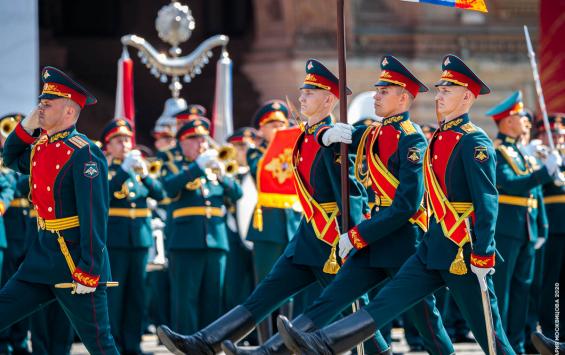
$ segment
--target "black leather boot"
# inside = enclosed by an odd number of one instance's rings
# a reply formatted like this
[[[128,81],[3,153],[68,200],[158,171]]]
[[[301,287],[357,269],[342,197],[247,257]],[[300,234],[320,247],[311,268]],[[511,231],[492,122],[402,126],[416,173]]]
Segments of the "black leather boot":
[[[252,348],[241,348],[235,345],[233,341],[227,340],[222,343],[222,348],[226,355],[290,355],[291,353],[286,347],[280,334],[276,334],[267,341],[261,346]],[[307,317],[303,315],[299,315],[292,323],[294,328],[303,331],[312,331],[315,327],[312,321]]]
[[[320,330],[310,333],[304,332],[294,328],[290,321],[281,315],[277,320],[277,324],[278,330],[287,348],[292,352],[298,355],[333,355],[342,353],[348,351],[374,334],[377,329],[373,320],[369,313],[362,309],[357,312],[327,326]]]
[[[531,338],[532,342],[535,347],[542,355],[546,355],[565,354],[565,342],[557,342],[551,339],[546,337],[541,333],[537,331],[531,334]]]
[[[169,351],[178,355],[184,354],[197,355],[212,355],[221,351],[221,342],[228,339],[236,342],[240,340],[253,330],[255,324],[251,314],[244,306],[237,306],[227,313],[202,330],[192,335],[187,336],[176,333],[166,326],[162,325],[158,327],[157,334],[159,338]]]

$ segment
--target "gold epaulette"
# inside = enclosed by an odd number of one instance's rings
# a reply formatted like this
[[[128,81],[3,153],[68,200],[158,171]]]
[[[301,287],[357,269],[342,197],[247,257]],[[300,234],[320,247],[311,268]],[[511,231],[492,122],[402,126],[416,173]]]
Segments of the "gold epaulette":
[[[475,132],[477,130],[475,126],[475,125],[470,122],[464,124],[460,127],[464,132],[469,133]]]
[[[404,133],[408,135],[416,133],[416,130],[412,122],[408,120],[406,120],[401,122],[400,121],[400,126]]]
[[[81,149],[89,144],[86,140],[81,137],[77,135],[68,139],[68,141],[74,145],[78,148]]]

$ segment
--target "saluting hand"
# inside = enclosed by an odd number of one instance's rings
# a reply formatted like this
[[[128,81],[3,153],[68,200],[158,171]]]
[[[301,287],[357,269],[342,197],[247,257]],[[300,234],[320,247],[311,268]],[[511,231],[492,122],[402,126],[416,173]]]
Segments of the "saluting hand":
[[[35,129],[40,127],[39,120],[39,116],[40,106],[38,106],[28,115],[24,118],[21,122],[22,127],[29,133],[32,134]]]
[[[352,144],[352,136],[353,126],[348,124],[338,122],[332,127],[326,130],[323,134],[322,138],[322,142],[326,147],[334,143],[339,143]]]

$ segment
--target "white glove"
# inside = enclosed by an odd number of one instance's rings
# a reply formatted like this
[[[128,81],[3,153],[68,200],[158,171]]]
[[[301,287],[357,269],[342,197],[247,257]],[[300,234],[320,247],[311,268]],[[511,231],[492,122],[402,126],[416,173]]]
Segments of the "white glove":
[[[527,145],[523,146],[523,153],[530,156],[536,156],[538,151],[539,150],[543,147],[542,144],[541,140],[537,139],[533,139]]]
[[[348,233],[345,233],[340,236],[339,243],[339,255],[341,259],[345,259],[350,252],[353,248],[353,246],[349,238],[349,237]]]
[[[562,158],[558,152],[556,151],[551,151],[548,156],[545,162],[544,163],[547,169],[549,174],[552,176],[557,175],[555,174],[559,172],[559,169],[563,162]]]
[[[205,170],[212,161],[217,159],[218,154],[217,150],[209,149],[198,156],[195,161],[196,163],[200,168],[200,169]]]
[[[477,276],[480,285],[481,291],[486,291],[487,287],[486,276],[490,274],[491,275],[492,275],[496,272],[494,268],[482,268],[471,265],[471,271]]]
[[[134,158],[134,162],[133,169],[143,178],[147,177],[149,175],[149,171],[147,165],[147,164],[144,159],[140,156]]]
[[[351,125],[338,122],[334,126],[330,128],[325,131],[322,137],[322,142],[326,147],[334,143],[341,143],[352,144],[352,136],[353,126]]]
[[[542,237],[538,237],[536,241],[535,246],[534,245],[535,250],[539,250],[545,243],[546,242],[546,238]]]
[[[554,178],[554,183],[555,185],[560,187],[564,185],[565,185],[565,175],[563,172],[559,171],[556,175],[555,180]]]
[[[137,163],[138,158],[141,158],[141,154],[138,150],[133,150],[131,151],[125,155],[124,159],[121,165],[121,167],[124,171],[129,172],[132,170]]]
[[[96,288],[97,287],[90,287],[83,285],[79,283],[75,283],[76,287],[75,286],[74,294],[86,294],[95,292]]]

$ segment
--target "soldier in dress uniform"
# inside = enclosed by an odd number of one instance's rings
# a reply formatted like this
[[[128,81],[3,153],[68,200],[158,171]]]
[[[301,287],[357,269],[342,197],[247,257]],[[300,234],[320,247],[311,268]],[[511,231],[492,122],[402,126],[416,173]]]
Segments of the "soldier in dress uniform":
[[[168,243],[169,267],[171,279],[172,309],[172,328],[184,332],[191,332],[207,325],[221,314],[226,255],[229,250],[225,221],[225,210],[224,201],[226,197],[236,202],[241,196],[241,188],[233,178],[225,174],[217,158],[218,152],[208,146],[210,124],[207,118],[200,117],[188,121],[177,133],[177,139],[183,153],[183,160],[177,163],[171,172],[163,177],[163,184],[172,201],[170,205],[172,216],[171,239]]]
[[[524,353],[525,338],[524,333],[528,307],[530,287],[534,278],[535,245],[538,238],[547,238],[547,222],[540,185],[553,181],[553,176],[558,170],[556,163],[549,158],[544,166],[533,166],[531,161],[522,153],[520,139],[527,123],[521,91],[516,91],[504,101],[489,110],[486,114],[493,117],[499,131],[494,143],[496,150],[496,184],[499,194],[499,205],[495,236],[497,249],[505,261],[498,266],[497,273],[492,277],[498,301],[502,324],[512,346],[517,353]]]
[[[246,234],[241,229],[238,219],[238,205],[233,201],[227,200],[226,205],[227,209],[226,222],[228,236],[229,250],[226,261],[226,272],[224,288],[224,311],[227,311],[244,301],[249,295],[253,289],[254,282],[253,271],[252,248],[246,240]],[[246,160],[247,153],[250,148],[254,146],[254,140],[257,134],[255,129],[251,127],[242,127],[227,137],[227,143],[232,145],[236,152],[235,160],[238,166],[237,170],[232,174],[241,186],[242,180],[250,172]]]
[[[429,91],[402,63],[392,56],[384,56],[380,63],[381,71],[374,98],[375,113],[383,118],[382,123],[376,122],[368,126],[345,126],[344,129],[353,131],[350,151],[357,152],[354,170],[358,179],[366,185],[370,179],[374,195],[375,205],[372,210],[372,217],[355,226],[341,235],[339,242],[339,253],[342,260],[347,259],[334,281],[324,289],[321,295],[295,322],[306,320],[319,328],[329,323],[358,298],[395,274],[406,259],[416,251],[416,246],[423,233],[427,230],[427,213],[422,205],[424,189],[422,167],[422,161],[427,142],[420,128],[411,121],[408,111],[417,93]],[[417,327],[424,340],[425,347],[431,354],[449,354],[455,351],[442,324],[439,312],[435,307],[435,299],[430,295],[407,312],[409,318]],[[332,129],[322,133],[322,143],[337,153],[341,147],[338,143],[349,143],[349,135],[340,134]],[[265,346],[265,353],[281,353],[280,348],[285,348],[279,336],[269,342],[270,348]],[[381,342],[375,351],[392,354],[389,344],[377,337]]]
[[[129,123],[123,119],[115,119],[108,123],[103,130],[102,139],[109,161],[108,174],[110,199],[107,240],[113,279],[121,283],[119,288],[108,290],[108,300],[111,326],[113,335],[122,354],[141,354],[140,342],[143,330],[143,319],[145,307],[146,287],[140,287],[146,283],[146,266],[148,262],[148,250],[153,244],[151,221],[152,214],[147,204],[148,197],[159,201],[164,197],[161,183],[149,175],[148,166],[138,150],[132,150],[132,140],[133,132]]]
[[[317,281],[326,286],[332,280],[339,267],[336,254],[339,237],[339,228],[338,217],[341,206],[340,156],[328,149],[321,149],[320,133],[335,127],[330,115],[338,100],[338,80],[321,62],[310,58],[306,63],[306,77],[302,86],[300,100],[302,113],[309,119],[296,142],[292,155],[293,173],[296,188],[305,216],[301,221],[298,230],[269,273],[244,303],[236,307],[207,327],[191,335],[186,336],[173,332],[165,326],[158,327],[158,335],[169,350],[179,353],[202,354],[213,354],[221,351],[220,347],[223,340],[239,341],[259,323],[293,295]],[[364,187],[353,178],[353,168],[351,164],[350,175],[350,227],[357,225],[368,211]],[[307,322],[300,324],[301,329],[310,329],[314,324]]]
[[[196,104],[190,104],[184,109],[174,114],[174,126],[159,126],[154,128],[153,135],[156,140],[155,144],[158,150],[157,157],[160,160],[165,164],[170,162],[174,164],[179,161],[183,160],[182,152],[176,140],[175,135],[182,126],[189,121],[195,118],[206,117],[207,111],[202,105]]]
[[[8,167],[26,174],[30,174],[31,200],[38,214],[39,237],[31,246],[26,257],[15,274],[0,291],[0,330],[35,311],[41,306],[57,300],[63,306],[67,315],[89,352],[95,354],[118,354],[110,329],[108,313],[106,288],[104,284],[110,277],[109,257],[105,246],[108,210],[108,198],[107,163],[101,150],[84,135],[76,132],[75,125],[81,110],[84,106],[96,103],[96,99],[82,87],[56,68],[46,66],[42,71],[43,88],[38,109],[24,119],[8,137],[3,153],[4,162]],[[56,288],[55,284],[73,281],[71,290],[67,288]]]
[[[282,100],[271,100],[264,103],[256,112],[253,119],[253,124],[263,139],[259,145],[248,150],[247,159],[251,174],[255,181],[258,192],[258,203],[255,207],[254,215],[247,234],[247,240],[253,242],[253,258],[256,286],[264,279],[283,252],[297,231],[302,215],[296,194],[284,195],[281,191],[277,191],[279,198],[275,200],[270,194],[264,192],[258,179],[270,179],[277,182],[277,176],[274,172],[275,166],[271,161],[267,161],[263,158],[272,141],[277,130],[287,128],[289,124],[288,117],[288,108]],[[259,324],[257,328],[260,342],[266,341],[272,334],[272,320],[269,316],[265,321]],[[281,178],[280,185],[286,184],[292,186],[292,174],[280,174]],[[290,172],[291,167],[281,165],[282,172]],[[289,141],[289,145],[294,143]]]
[[[369,306],[316,332],[308,333],[296,328],[287,319],[279,318],[278,328],[289,350],[302,354],[338,353],[348,350],[371,335],[376,330],[431,293],[445,286],[449,287],[452,294],[483,350],[488,351],[487,336],[481,294],[481,287],[489,292],[495,335],[495,345],[499,353],[514,354],[502,328],[496,300],[490,275],[494,269],[496,251],[494,237],[498,203],[498,194],[495,184],[495,151],[486,133],[470,121],[468,112],[478,96],[491,91],[457,56],[448,55],[443,58],[441,79],[436,85],[437,89],[436,102],[441,123],[439,128],[434,134],[423,159],[424,179],[427,199],[430,203],[433,214],[429,222],[429,228],[418,247],[416,253],[409,258],[390,282],[386,284]]]
[[[549,182],[543,186],[544,200],[547,213],[549,228],[547,241],[545,245],[545,250],[543,267],[544,275],[542,281],[539,309],[539,317],[542,333],[560,342],[565,342],[565,331],[556,327],[556,309],[565,310],[563,297],[556,297],[556,293],[559,293],[558,285],[564,285],[565,269],[565,219],[565,185],[561,182]],[[550,129],[556,148],[561,149],[560,154],[565,157],[564,145],[565,147],[565,114],[549,114]],[[548,145],[547,134],[542,120],[536,123],[538,135],[544,145]],[[559,171],[565,172],[565,166],[560,163]],[[555,339],[556,331],[559,335],[559,339]],[[561,295],[563,292],[563,286],[561,286]]]

